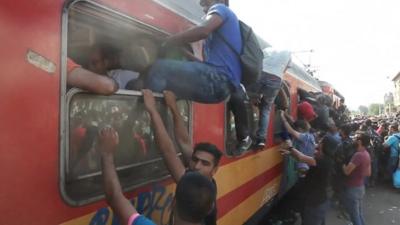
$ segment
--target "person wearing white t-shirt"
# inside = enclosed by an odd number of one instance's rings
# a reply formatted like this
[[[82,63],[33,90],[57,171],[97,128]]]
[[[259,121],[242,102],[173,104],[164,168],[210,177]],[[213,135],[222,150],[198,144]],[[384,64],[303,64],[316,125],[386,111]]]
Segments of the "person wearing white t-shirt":
[[[105,75],[113,79],[118,85],[120,89],[127,89],[127,85],[130,81],[135,80],[139,78],[139,74],[138,72],[122,69],[120,61],[120,56],[121,50],[112,45],[108,43],[101,43],[93,46],[90,56],[89,65],[89,70],[96,73],[100,74]]]

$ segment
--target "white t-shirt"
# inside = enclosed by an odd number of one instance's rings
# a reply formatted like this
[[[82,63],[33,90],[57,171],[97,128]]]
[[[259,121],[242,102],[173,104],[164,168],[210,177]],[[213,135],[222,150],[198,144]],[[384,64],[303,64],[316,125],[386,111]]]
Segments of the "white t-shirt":
[[[289,51],[278,51],[271,48],[265,48],[263,51],[264,55],[263,64],[263,71],[269,74],[275,75],[276,76],[282,79],[282,77],[291,59],[291,55]]]
[[[119,69],[114,69],[116,70],[111,70],[107,72],[107,75],[111,78],[115,80],[118,84],[119,85],[119,89],[126,89],[126,85],[127,85],[129,81],[137,79],[139,77],[139,73],[134,71]]]

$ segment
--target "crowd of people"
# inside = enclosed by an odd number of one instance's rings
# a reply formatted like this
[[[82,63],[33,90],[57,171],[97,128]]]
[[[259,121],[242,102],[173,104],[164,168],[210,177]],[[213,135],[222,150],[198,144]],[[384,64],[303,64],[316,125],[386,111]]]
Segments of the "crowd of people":
[[[188,43],[204,40],[204,60],[185,61],[168,59],[157,60],[148,70],[145,78],[141,77],[138,72],[124,70],[119,61],[119,51],[108,44],[100,44],[93,46],[88,67],[84,68],[68,58],[68,66],[67,84],[72,87],[77,87],[97,94],[108,95],[120,89],[131,89],[142,90],[145,107],[151,118],[158,147],[166,166],[177,185],[170,221],[174,225],[197,224],[215,225],[217,220],[217,211],[216,198],[217,187],[214,179],[222,153],[216,146],[210,143],[198,143],[193,147],[187,130],[176,106],[176,98],[209,104],[227,101],[227,105],[234,115],[237,139],[237,146],[231,153],[238,157],[253,146],[257,148],[265,147],[271,107],[277,99],[278,118],[280,122],[277,127],[281,153],[297,160],[298,181],[287,196],[295,196],[295,208],[301,215],[303,225],[323,225],[333,189],[334,196],[345,209],[354,225],[365,225],[362,205],[366,185],[374,185],[378,180],[380,172],[389,178],[398,165],[400,135],[396,121],[382,121],[378,128],[371,120],[350,121],[343,100],[339,106],[334,105],[332,98],[322,93],[313,93],[300,89],[297,120],[293,120],[289,113],[288,95],[282,87],[286,85],[282,77],[290,62],[290,52],[264,49],[263,67],[260,78],[253,84],[242,86],[243,75],[239,55],[243,46],[240,33],[239,21],[234,12],[225,5],[223,0],[201,0],[200,3],[206,15],[202,24],[167,38],[163,46],[173,45],[182,46]],[[123,194],[114,165],[114,154],[119,143],[119,134],[114,128],[103,128],[99,134],[98,150],[101,154],[106,199],[123,224],[134,225],[155,224],[137,212],[128,199]],[[153,92],[164,93],[166,104],[173,116],[175,136],[172,140],[156,107]],[[245,101],[250,101],[258,106],[260,118],[255,137],[251,137],[247,117],[247,111],[244,105]],[[176,143],[183,155],[181,159],[174,143]]]

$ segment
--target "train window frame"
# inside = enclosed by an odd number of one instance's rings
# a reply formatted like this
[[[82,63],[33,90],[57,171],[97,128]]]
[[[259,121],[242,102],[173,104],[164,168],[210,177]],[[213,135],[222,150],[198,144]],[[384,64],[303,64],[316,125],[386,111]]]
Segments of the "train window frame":
[[[70,134],[69,125],[70,121],[69,114],[69,108],[71,99],[76,95],[82,93],[89,93],[74,87],[68,91],[66,79],[67,73],[68,31],[70,9],[78,3],[82,3],[95,10],[98,10],[106,12],[108,16],[114,16],[133,26],[137,25],[139,30],[147,34],[167,35],[165,31],[143,23],[133,18],[94,2],[85,0],[69,1],[64,7],[62,18],[61,62],[60,93],[60,132],[59,163],[59,187],[62,198],[68,205],[75,206],[80,206],[104,199],[104,194],[101,194],[83,199],[74,199],[69,196],[66,185],[67,180],[66,173],[68,171],[67,167],[69,166],[69,148]],[[170,176],[168,172],[167,175],[150,180],[143,181],[142,183],[131,186],[124,186],[122,187],[124,191],[130,191],[138,187],[155,182],[167,179]],[[187,100],[188,120],[187,124],[190,138],[193,139],[192,131],[193,127],[192,115],[193,111],[193,104]],[[119,90],[111,96],[125,95],[138,97],[142,96],[142,93],[138,91],[124,90]],[[165,121],[167,129],[172,133],[172,119],[166,119]],[[169,112],[162,116],[166,118],[170,118]],[[166,112],[170,111],[166,107]],[[160,157],[156,160],[162,160]],[[160,94],[158,97],[162,97]]]
[[[233,113],[229,110],[228,103],[227,101],[224,105],[224,143],[225,155],[229,158],[233,158],[240,157],[243,155],[236,156],[232,154],[232,150],[228,144],[228,141],[230,141],[229,129],[231,118],[235,119],[234,118]],[[250,107],[252,115],[248,115],[249,117],[249,121],[250,137],[256,136],[255,135],[255,133],[258,126],[259,114],[258,109],[256,109],[257,111],[253,110],[257,107],[252,104],[250,100],[248,100],[249,102],[245,105]],[[236,147],[237,141],[236,134],[234,140],[236,144],[235,145]],[[236,128],[234,128],[235,130],[235,134],[236,132]]]

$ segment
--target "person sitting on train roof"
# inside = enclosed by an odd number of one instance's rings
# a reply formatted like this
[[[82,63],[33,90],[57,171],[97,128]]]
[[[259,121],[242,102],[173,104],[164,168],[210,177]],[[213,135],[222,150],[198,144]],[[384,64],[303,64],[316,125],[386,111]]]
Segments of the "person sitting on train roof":
[[[150,115],[154,127],[156,139],[164,161],[168,169],[176,183],[179,183],[183,175],[189,171],[196,171],[205,176],[213,183],[215,190],[217,189],[215,181],[213,178],[217,171],[219,162],[222,155],[221,151],[215,145],[208,143],[197,143],[193,150],[187,129],[185,128],[183,120],[177,108],[175,95],[169,91],[164,92],[166,103],[172,114],[174,122],[174,131],[177,144],[182,149],[183,159],[184,162],[181,161],[178,155],[172,140],[169,136],[158,111],[157,110],[154,97],[151,91],[147,89],[148,90],[143,90],[144,102],[146,109]],[[216,197],[214,200],[214,207],[203,221],[205,225],[216,225],[217,217]],[[188,170],[185,168],[184,164],[188,165]]]
[[[123,69],[121,64],[120,59],[121,50],[109,43],[99,43],[92,46],[88,67],[90,71],[103,75],[107,76],[115,80],[119,87],[119,89],[126,89],[128,82],[135,80],[139,77],[139,73],[132,71]]]
[[[117,91],[118,85],[114,80],[109,78],[105,76],[100,75],[85,69],[76,63],[71,59],[67,57],[67,85],[71,87],[75,87],[91,92],[98,94],[105,95],[110,95]]]
[[[281,90],[283,78],[283,74],[284,74],[288,66],[291,59],[290,52],[286,51],[278,51],[271,48],[267,48],[263,50],[264,55],[263,64],[263,71],[260,77],[257,82],[252,85],[248,86],[248,92],[258,93],[256,94],[257,101],[257,105],[259,109],[259,117],[258,128],[256,132],[256,139],[255,148],[264,148],[267,135],[267,131],[269,124],[269,119],[270,111],[276,97]]]
[[[184,225],[188,224],[201,225],[204,218],[213,207],[216,196],[216,190],[213,183],[206,177],[197,172],[187,172],[181,176],[176,188],[175,199],[170,220],[170,225]],[[114,163],[114,155],[119,141],[118,134],[113,128],[103,128],[99,134],[99,143],[98,148],[101,155],[102,173],[106,199],[113,211],[124,225],[155,225],[155,223],[143,216],[139,214],[132,204],[124,195],[116,171]]]
[[[235,14],[224,4],[225,0],[201,0],[200,4],[206,14],[204,22],[194,27],[170,37],[164,42],[163,46],[177,45],[177,46],[198,41],[205,39],[204,49],[203,47],[204,62],[194,61],[184,61],[163,59],[157,60],[150,69],[146,83],[146,88],[156,92],[161,92],[165,90],[170,90],[174,92],[178,98],[204,103],[218,103],[227,99],[231,93],[237,89],[240,91],[241,71],[241,65],[238,56],[224,42],[217,34],[222,35],[239,53],[242,48],[242,43],[238,20]]]

